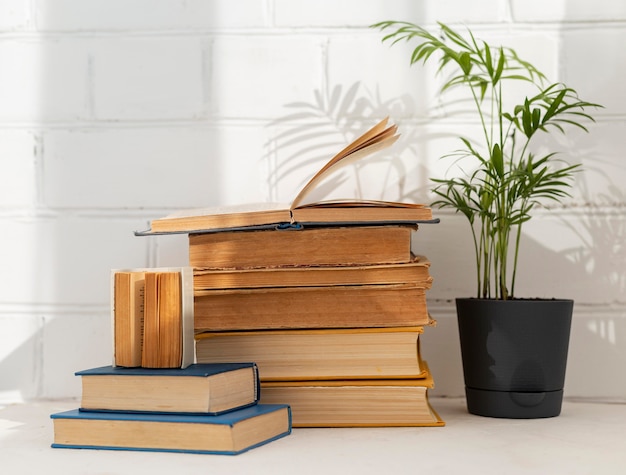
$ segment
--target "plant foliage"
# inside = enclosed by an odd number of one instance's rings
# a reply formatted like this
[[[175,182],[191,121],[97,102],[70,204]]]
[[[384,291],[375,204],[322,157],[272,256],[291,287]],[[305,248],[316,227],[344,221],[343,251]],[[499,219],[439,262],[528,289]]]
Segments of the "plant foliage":
[[[383,37],[383,42],[418,41],[410,57],[411,65],[438,60],[438,73],[448,73],[441,90],[442,95],[453,88],[464,88],[470,93],[483,132],[479,145],[461,137],[462,148],[449,156],[472,161],[471,171],[460,177],[435,179],[434,193],[438,197],[433,206],[453,209],[467,218],[471,227],[475,251],[478,298],[513,299],[522,225],[531,219],[533,208],[545,200],[558,202],[568,196],[574,174],[579,170],[579,164],[570,165],[559,159],[554,152],[539,157],[531,152],[530,146],[537,133],[554,131],[565,133],[567,128],[576,127],[587,131],[583,123],[595,120],[586,110],[602,106],[581,100],[575,90],[560,83],[549,83],[544,75],[530,63],[521,59],[512,48],[495,47],[474,37],[470,29],[464,36],[441,22],[436,35],[417,25],[406,22],[385,21],[371,27],[392,32]],[[505,104],[511,102],[509,86],[522,81],[532,86],[534,94],[523,98],[515,105],[505,110]]]

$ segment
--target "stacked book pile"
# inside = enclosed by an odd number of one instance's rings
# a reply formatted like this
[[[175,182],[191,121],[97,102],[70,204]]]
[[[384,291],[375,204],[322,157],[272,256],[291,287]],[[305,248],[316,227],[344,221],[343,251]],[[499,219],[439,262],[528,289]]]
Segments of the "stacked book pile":
[[[428,403],[428,390],[434,383],[426,362],[422,360],[419,347],[424,328],[433,324],[426,305],[426,292],[432,283],[427,256],[412,250],[412,236],[420,224],[436,222],[427,206],[406,203],[339,201],[303,204],[307,194],[334,170],[392,144],[397,138],[396,129],[384,120],[339,153],[313,177],[290,205],[186,211],[153,221],[149,231],[137,234],[189,233],[189,265],[193,268],[194,322],[198,363],[255,362],[259,369],[262,403],[291,405],[294,427],[383,426],[434,426],[444,424]]]
[[[405,226],[305,228],[299,231],[230,232],[243,242],[266,239],[265,250],[275,249],[277,257],[289,257],[285,244],[292,240],[322,244],[317,253],[310,249],[292,256],[297,263],[279,264],[275,267],[209,268],[210,257],[222,255],[209,245],[201,253],[196,244],[197,239],[216,238],[223,241],[228,233],[191,236],[191,263],[194,267],[196,353],[198,362],[255,361],[260,368],[263,402],[286,402],[293,408],[294,426],[304,427],[395,425],[427,425],[440,423],[426,400],[427,389],[432,386],[433,380],[420,354],[419,343],[424,326],[432,324],[426,306],[426,291],[431,285],[428,259],[410,253],[411,228]],[[340,259],[324,262],[328,250],[342,242],[350,243]],[[359,252],[350,252],[353,244]],[[200,267],[200,255],[205,256]]]
[[[237,454],[289,434],[291,430],[291,411],[289,405],[259,404],[260,388],[257,366],[253,363],[194,364],[193,313],[193,292],[190,268],[113,270],[112,280],[113,365],[95,368],[76,373],[82,381],[82,400],[78,409],[52,414],[55,448],[75,448]]]

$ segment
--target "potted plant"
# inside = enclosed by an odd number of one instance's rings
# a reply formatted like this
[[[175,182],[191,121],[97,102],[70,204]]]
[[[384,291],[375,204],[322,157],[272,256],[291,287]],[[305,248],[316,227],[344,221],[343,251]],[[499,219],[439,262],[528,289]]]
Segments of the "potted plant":
[[[438,73],[447,73],[440,94],[459,88],[468,92],[472,107],[482,127],[482,136],[477,142],[461,136],[462,148],[450,154],[463,171],[450,178],[434,179],[435,206],[452,209],[467,218],[473,239],[476,265],[476,297],[457,298],[456,303],[468,412],[495,417],[522,418],[551,417],[560,415],[573,304],[571,299],[518,298],[515,287],[523,224],[530,220],[535,209],[545,201],[561,202],[567,196],[579,164],[567,164],[553,152],[537,154],[532,145],[539,133],[565,132],[572,127],[585,128],[584,123],[593,119],[587,110],[601,106],[580,99],[575,90],[561,83],[549,83],[544,75],[530,63],[521,59],[512,48],[496,47],[475,38],[470,29],[464,35],[444,24],[439,24],[440,31],[434,34],[413,23],[386,21],[371,26],[389,32],[382,41],[417,41],[410,60],[411,64],[424,64],[437,58],[439,64]],[[533,92],[520,98],[511,97],[510,86],[523,84]]]

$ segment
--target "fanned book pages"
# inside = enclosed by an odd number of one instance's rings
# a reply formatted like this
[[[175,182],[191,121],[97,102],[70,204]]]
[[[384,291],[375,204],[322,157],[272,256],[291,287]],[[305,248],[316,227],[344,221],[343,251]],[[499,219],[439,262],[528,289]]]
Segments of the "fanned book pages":
[[[307,202],[310,192],[337,170],[391,146],[398,138],[396,125],[388,125],[388,117],[377,124],[337,154],[319,170],[303,188],[290,204],[278,203],[259,203],[222,207],[182,210],[165,217],[153,220],[149,230],[135,234],[144,235],[163,233],[198,233],[229,229],[248,229],[252,227],[266,228],[283,224],[312,224],[323,225],[336,224],[407,223],[434,222],[431,209],[425,205],[391,201],[344,199],[312,202]]]
[[[113,269],[111,273],[111,314],[113,333],[113,365],[127,367],[176,368],[187,367],[194,362],[193,330],[194,320],[193,271],[191,267],[165,267],[157,268]]]

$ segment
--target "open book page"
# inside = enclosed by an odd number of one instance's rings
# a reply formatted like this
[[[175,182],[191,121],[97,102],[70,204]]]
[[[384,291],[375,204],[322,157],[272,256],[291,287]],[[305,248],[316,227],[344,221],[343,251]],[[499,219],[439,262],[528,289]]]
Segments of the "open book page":
[[[378,200],[348,200],[343,199],[339,200],[333,200],[317,201],[313,203],[303,204],[296,208],[300,210],[310,208],[374,208],[402,208],[425,209],[429,208],[425,204],[406,203]]]
[[[169,232],[185,232],[226,228],[232,228],[265,225],[271,223],[282,223],[292,221],[288,203],[247,203],[238,205],[209,207],[183,210],[173,213],[165,217],[152,221],[150,233]]]
[[[385,128],[389,119],[386,118],[375,126],[337,154],[319,170],[303,188],[292,202],[291,209],[296,208],[302,204],[307,194],[321,182],[334,172],[340,168],[354,163],[369,155],[379,151],[392,145],[400,137],[396,135],[397,127],[395,125]]]
[[[213,207],[191,210],[184,210],[152,221],[150,230],[141,234],[188,232],[200,232],[274,225],[278,223],[300,223],[319,224],[339,223],[350,224],[384,222],[412,223],[428,221],[433,222],[431,209],[423,205],[378,201],[364,201],[357,199],[344,199],[318,203],[306,203],[306,199],[314,189],[319,190],[321,183],[342,167],[352,164],[372,154],[392,145],[398,139],[397,126],[388,124],[388,118],[385,118],[333,157],[318,171],[300,191],[291,204],[273,203],[263,203],[229,206]]]

